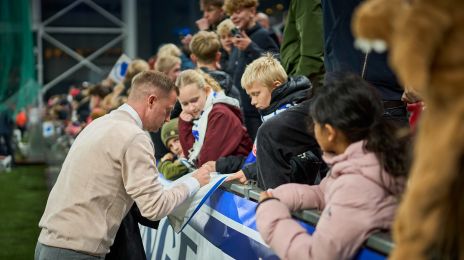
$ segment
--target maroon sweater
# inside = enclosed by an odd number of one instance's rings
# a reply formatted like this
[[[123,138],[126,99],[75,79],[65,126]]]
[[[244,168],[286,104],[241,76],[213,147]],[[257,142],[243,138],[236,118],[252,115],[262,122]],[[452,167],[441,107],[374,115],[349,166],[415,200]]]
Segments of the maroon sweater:
[[[209,161],[216,161],[218,158],[231,155],[242,155],[246,156],[251,151],[253,143],[247,132],[246,128],[244,127],[241,115],[241,111],[238,108],[224,104],[219,103],[214,105],[208,116],[208,123],[204,141],[196,165],[198,167]],[[179,139],[184,152],[188,156],[188,152],[192,147],[195,141],[192,132],[193,123],[184,121],[179,118]]]

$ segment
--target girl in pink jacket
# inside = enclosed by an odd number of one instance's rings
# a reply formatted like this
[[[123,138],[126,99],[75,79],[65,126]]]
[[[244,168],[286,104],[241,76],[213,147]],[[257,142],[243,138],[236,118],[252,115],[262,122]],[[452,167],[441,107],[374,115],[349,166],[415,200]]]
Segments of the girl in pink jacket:
[[[399,196],[402,192],[407,172],[406,147],[402,141],[395,138],[395,130],[382,118],[383,106],[374,89],[356,75],[332,74],[326,80],[326,84],[314,99],[310,111],[314,125],[315,136],[324,153],[324,159],[332,169],[319,185],[286,184],[262,193],[256,214],[257,227],[262,237],[281,259],[348,259],[353,258],[364,241],[375,231],[389,229],[394,217]],[[323,211],[312,236],[291,216],[290,211],[316,208]]]

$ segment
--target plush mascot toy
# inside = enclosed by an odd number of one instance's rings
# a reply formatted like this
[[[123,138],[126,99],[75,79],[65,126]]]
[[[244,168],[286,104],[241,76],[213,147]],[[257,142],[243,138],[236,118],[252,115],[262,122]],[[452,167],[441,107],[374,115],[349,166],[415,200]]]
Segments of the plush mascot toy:
[[[389,63],[407,91],[413,89],[422,97],[426,107],[421,116],[415,146],[414,159],[407,190],[404,196],[395,221],[393,233],[396,247],[391,254],[391,259],[464,259],[464,80],[464,0],[369,0],[362,3],[354,14],[352,28],[356,39],[356,45],[365,51],[382,51],[389,48]]]

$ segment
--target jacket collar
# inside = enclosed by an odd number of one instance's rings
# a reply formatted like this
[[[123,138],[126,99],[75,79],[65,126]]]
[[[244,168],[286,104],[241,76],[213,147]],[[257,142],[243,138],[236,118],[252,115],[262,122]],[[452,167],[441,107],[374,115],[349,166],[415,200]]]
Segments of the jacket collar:
[[[125,112],[129,113],[130,116],[135,120],[137,125],[142,129],[143,129],[143,124],[140,117],[133,107],[132,107],[126,103],[122,105],[116,110],[126,111]]]

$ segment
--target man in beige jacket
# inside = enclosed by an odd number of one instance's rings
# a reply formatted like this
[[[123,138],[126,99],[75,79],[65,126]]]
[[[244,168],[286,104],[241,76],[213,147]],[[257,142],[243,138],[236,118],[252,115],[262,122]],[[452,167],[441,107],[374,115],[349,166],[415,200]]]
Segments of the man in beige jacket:
[[[142,215],[151,220],[158,220],[164,217],[202,186],[209,182],[209,169],[201,168],[183,183],[168,190],[164,190],[158,179],[158,173],[155,163],[153,143],[145,131],[156,131],[170,119],[170,113],[176,101],[176,89],[172,82],[161,73],[147,71],[139,74],[132,80],[132,87],[127,103],[110,113],[92,122],[81,132],[73,144],[63,164],[58,179],[49,196],[45,210],[39,224],[41,231],[36,248],[35,259],[103,259],[108,252],[121,222],[135,201]]]

